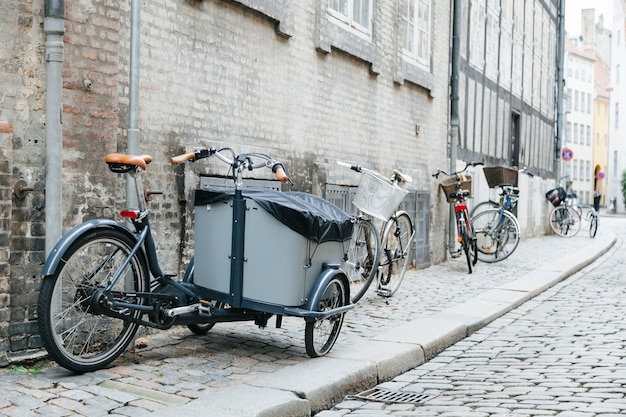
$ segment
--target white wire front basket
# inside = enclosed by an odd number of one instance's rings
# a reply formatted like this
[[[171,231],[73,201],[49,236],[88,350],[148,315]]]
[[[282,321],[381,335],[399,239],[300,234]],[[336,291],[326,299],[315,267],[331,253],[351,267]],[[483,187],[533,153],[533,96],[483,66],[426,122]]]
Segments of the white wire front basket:
[[[388,179],[377,173],[363,169],[361,179],[359,185],[353,204],[361,211],[384,221],[390,218],[408,193],[408,191],[394,184]]]

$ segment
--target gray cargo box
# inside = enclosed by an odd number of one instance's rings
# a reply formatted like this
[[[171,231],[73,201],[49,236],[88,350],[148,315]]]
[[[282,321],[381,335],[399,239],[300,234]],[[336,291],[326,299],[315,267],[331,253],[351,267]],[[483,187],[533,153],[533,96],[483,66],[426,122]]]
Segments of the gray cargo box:
[[[313,209],[304,214],[298,204],[310,205],[313,196],[313,205],[319,205],[325,213],[328,209],[334,212],[334,206],[327,207],[328,202],[318,202],[314,196],[266,191],[246,190],[246,203],[243,298],[264,303],[295,307],[304,305],[322,269],[322,264],[326,262],[340,264],[351,234],[352,224],[348,215],[340,211],[329,216]],[[232,220],[232,193],[222,191],[198,190],[196,194],[195,233],[195,261],[194,284],[225,294],[231,294],[230,284]],[[295,198],[292,204],[289,200]]]

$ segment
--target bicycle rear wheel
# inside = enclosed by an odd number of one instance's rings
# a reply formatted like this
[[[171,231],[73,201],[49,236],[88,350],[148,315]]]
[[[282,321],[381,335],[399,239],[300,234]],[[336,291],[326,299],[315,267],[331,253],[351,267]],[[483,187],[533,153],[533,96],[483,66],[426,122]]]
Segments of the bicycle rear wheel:
[[[549,224],[554,233],[562,237],[573,237],[578,233],[581,227],[581,222],[580,215],[573,208],[561,205],[552,209],[549,216]]]
[[[379,271],[378,287],[377,291],[380,296],[391,297],[398,289],[403,279],[410,262],[411,255],[410,252],[414,231],[412,222],[409,216],[405,211],[397,212],[388,221],[383,232],[381,240],[381,250]]]
[[[63,256],[59,266],[54,274],[44,278],[38,300],[38,322],[43,343],[51,358],[64,368],[81,373],[101,369],[119,356],[132,340],[138,328],[137,324],[123,318],[114,318],[97,312],[100,305],[94,298],[110,281],[119,270],[129,255],[135,243],[133,239],[123,232],[112,229],[97,229],[80,236]],[[117,300],[129,304],[142,304],[141,299],[135,294],[148,288],[148,279],[147,268],[143,257],[134,254],[111,293]],[[138,318],[142,315],[139,311],[127,308],[118,308],[115,313],[129,318]]]
[[[470,213],[470,217],[472,220],[475,216],[484,211],[492,209],[498,209],[500,208],[500,204],[494,201],[488,200],[489,201],[484,201],[480,203],[473,207]]]
[[[358,218],[354,225],[352,237],[342,267],[348,278],[350,286],[350,292],[351,302],[356,303],[366,293],[376,273],[378,267],[380,242],[378,231],[371,221],[367,219]]]
[[[520,240],[520,230],[518,222],[512,214],[507,211],[496,209],[492,209],[481,212],[472,219],[472,223],[477,241],[477,256],[480,261],[488,263],[492,263],[501,261],[507,258],[514,252],[518,245]]]

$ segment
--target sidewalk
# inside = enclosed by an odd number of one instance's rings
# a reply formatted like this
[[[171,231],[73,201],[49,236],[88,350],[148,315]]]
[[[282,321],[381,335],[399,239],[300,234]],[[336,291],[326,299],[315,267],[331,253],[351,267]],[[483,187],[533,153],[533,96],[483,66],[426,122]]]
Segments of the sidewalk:
[[[72,411],[93,417],[105,414],[135,416],[146,415],[174,417],[197,414],[222,417],[273,416],[306,416],[329,407],[347,396],[375,386],[427,361],[449,346],[594,261],[617,241],[609,223],[624,219],[602,217],[597,237],[592,240],[584,229],[576,237],[569,239],[552,236],[523,240],[515,253],[507,260],[494,264],[478,263],[473,274],[468,274],[464,258],[408,273],[397,294],[387,300],[370,291],[346,316],[342,331],[334,347],[326,357],[309,359],[304,352],[304,320],[285,317],[282,329],[274,329],[272,319],[266,329],[259,329],[250,323],[220,323],[205,336],[196,336],[183,327],[146,336],[147,346],[135,349],[108,369],[84,375],[74,375],[58,367],[52,367],[37,375],[24,376],[8,369],[0,370],[0,415],[65,415]]]

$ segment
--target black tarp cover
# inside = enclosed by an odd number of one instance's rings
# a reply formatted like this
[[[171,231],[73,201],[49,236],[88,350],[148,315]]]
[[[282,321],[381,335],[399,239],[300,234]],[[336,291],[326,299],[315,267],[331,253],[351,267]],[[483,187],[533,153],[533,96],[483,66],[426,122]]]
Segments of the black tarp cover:
[[[251,199],[278,220],[291,229],[303,236],[318,243],[330,241],[345,241],[351,238],[353,222],[352,217],[328,201],[310,194],[301,192],[282,192],[266,189],[245,189],[243,193],[244,197]],[[227,189],[208,189],[195,191],[195,205],[201,205],[212,204],[233,199],[235,190]]]

